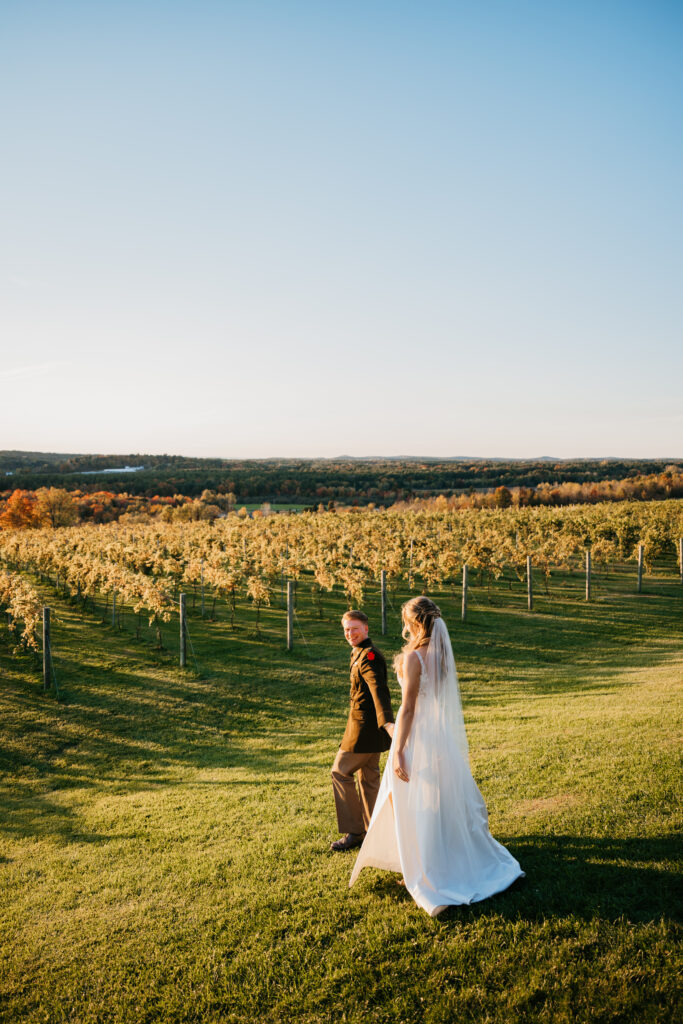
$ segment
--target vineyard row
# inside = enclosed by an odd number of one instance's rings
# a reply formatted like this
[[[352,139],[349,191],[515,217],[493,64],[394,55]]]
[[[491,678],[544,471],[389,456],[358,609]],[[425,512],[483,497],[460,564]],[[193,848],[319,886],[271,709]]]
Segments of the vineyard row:
[[[101,592],[158,621],[169,621],[179,589],[205,585],[228,602],[234,612],[236,596],[243,591],[258,607],[269,603],[275,586],[308,575],[320,594],[341,585],[349,604],[361,605],[368,581],[404,582],[431,592],[470,568],[495,579],[510,568],[521,581],[528,580],[528,562],[531,558],[547,579],[554,568],[574,568],[589,556],[593,564],[640,558],[648,569],[654,559],[677,551],[683,577],[683,500],[581,506],[440,512],[361,512],[311,514],[176,524],[143,523],[123,526],[116,524],[0,533],[0,601],[8,610],[13,623],[23,622],[22,642],[32,647],[41,605],[22,572],[52,575],[73,595],[85,598]]]

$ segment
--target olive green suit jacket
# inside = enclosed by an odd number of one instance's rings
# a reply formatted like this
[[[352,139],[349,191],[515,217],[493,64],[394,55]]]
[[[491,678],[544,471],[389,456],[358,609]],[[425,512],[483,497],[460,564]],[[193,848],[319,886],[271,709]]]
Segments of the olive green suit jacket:
[[[395,722],[387,679],[387,668],[385,658],[368,637],[357,647],[352,647],[350,665],[350,707],[346,728],[340,746],[341,750],[358,753],[369,753],[387,750],[391,744],[391,739],[382,725]]]

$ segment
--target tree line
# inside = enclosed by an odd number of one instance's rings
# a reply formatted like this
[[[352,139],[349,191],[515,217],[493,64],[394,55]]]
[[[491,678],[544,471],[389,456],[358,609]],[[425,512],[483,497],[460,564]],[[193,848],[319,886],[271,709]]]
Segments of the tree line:
[[[150,499],[182,495],[195,500],[208,490],[221,497],[234,494],[236,504],[291,503],[312,507],[332,501],[345,505],[392,505],[397,502],[476,493],[491,493],[500,487],[536,490],[542,485],[553,489],[567,484],[596,485],[605,481],[629,480],[683,470],[682,465],[668,465],[665,460],[570,460],[400,459],[236,460],[204,459],[162,455],[130,454],[114,456],[73,455],[62,456],[39,453],[0,452],[0,478],[6,480],[5,500],[14,489],[33,492],[51,487],[86,493],[102,492],[105,481],[108,492]],[[145,467],[135,472],[107,472],[106,478],[90,474],[119,469],[125,465]]]
[[[134,522],[152,518],[168,523],[221,518],[229,514],[247,515],[246,506],[239,506],[236,491],[223,492],[206,489],[197,497],[178,493],[168,496],[155,494],[150,497],[105,491],[85,492],[79,489],[68,491],[64,488],[46,487],[33,491],[17,489],[0,495],[0,529],[23,529],[45,526],[60,527],[83,523]],[[674,466],[669,466],[661,473],[634,476],[619,480],[588,481],[583,483],[571,481],[555,485],[543,483],[534,488],[500,486],[491,491],[478,491],[396,502],[389,508],[440,511],[455,511],[469,509],[574,505],[606,502],[663,500],[683,496],[683,471]],[[306,511],[331,511],[337,504],[332,500],[305,507]],[[249,514],[259,517],[271,511],[269,503],[263,503],[262,508]],[[373,509],[376,505],[370,502],[367,507]]]

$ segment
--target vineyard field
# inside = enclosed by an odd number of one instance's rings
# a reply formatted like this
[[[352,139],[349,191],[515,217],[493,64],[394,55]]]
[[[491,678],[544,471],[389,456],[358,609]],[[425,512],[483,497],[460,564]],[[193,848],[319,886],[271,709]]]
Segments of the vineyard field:
[[[178,590],[199,585],[234,604],[243,593],[261,609],[269,605],[286,580],[311,582],[320,602],[335,586],[342,587],[349,606],[362,606],[365,593],[385,574],[389,584],[432,592],[452,585],[464,566],[486,576],[487,586],[509,574],[523,580],[530,560],[542,571],[546,593],[552,573],[582,566],[588,551],[595,568],[642,556],[646,571],[659,559],[679,558],[679,572],[683,572],[683,500],[584,507],[426,512],[277,515],[253,519],[234,516],[214,523],[105,525],[52,529],[0,531],[0,562],[8,571],[35,572],[61,582],[65,593],[94,601],[98,591],[159,623],[169,619]]]
[[[338,621],[349,600],[342,582],[322,590],[306,568],[298,576],[294,651],[285,650],[285,615],[277,575],[270,578],[269,603],[258,610],[241,583],[234,610],[229,592],[207,601],[203,620],[198,578],[165,580],[188,593],[189,631],[198,668],[178,669],[178,620],[172,595],[166,622],[125,606],[123,622],[111,623],[111,605],[98,589],[87,602],[47,571],[25,570],[25,579],[52,611],[52,641],[62,700],[43,694],[38,655],[14,650],[17,642],[0,622],[2,757],[0,816],[0,1020],[99,1022],[264,1021],[432,1022],[597,1021],[669,1022],[677,990],[676,942],[681,938],[675,832],[680,828],[681,624],[682,588],[673,547],[652,560],[638,595],[633,560],[595,565],[592,602],[586,603],[581,569],[553,568],[545,593],[543,569],[536,569],[534,613],[527,613],[525,584],[508,566],[497,579],[483,567],[472,571],[468,620],[461,623],[459,588],[432,586],[452,633],[462,689],[474,773],[489,807],[492,832],[519,858],[527,877],[493,900],[428,919],[388,874],[368,870],[351,892],[347,885],[353,857],[327,853],[336,832],[329,771],[344,725],[348,698],[348,652]],[[398,607],[411,593],[401,573],[390,578],[387,637],[379,637],[379,588],[366,572],[362,597],[376,642],[390,655],[400,646]]]

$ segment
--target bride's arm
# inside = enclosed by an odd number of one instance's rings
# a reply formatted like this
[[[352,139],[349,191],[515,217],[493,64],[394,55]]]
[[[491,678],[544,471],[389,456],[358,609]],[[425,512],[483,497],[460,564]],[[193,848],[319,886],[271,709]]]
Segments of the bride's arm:
[[[408,782],[409,778],[406,770],[405,753],[405,747],[412,727],[421,673],[421,665],[416,652],[412,651],[404,658],[403,671],[404,680],[401,710],[393,741],[393,770],[401,781]]]

